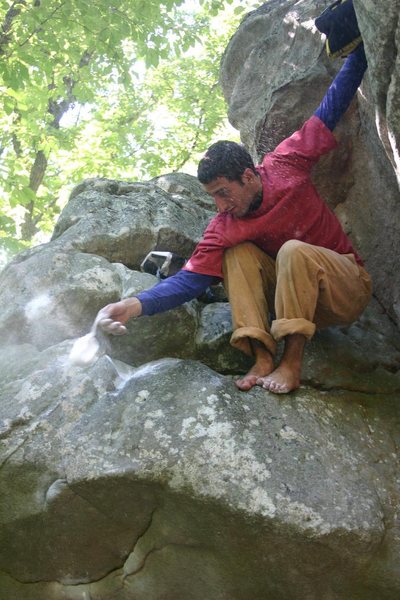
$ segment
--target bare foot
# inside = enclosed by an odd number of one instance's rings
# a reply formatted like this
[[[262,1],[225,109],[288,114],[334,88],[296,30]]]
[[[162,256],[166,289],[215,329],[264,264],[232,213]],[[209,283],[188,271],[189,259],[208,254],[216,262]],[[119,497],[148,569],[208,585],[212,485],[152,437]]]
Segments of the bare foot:
[[[256,385],[258,379],[271,373],[274,368],[273,358],[269,351],[266,350],[264,346],[259,346],[255,349],[256,361],[254,365],[244,377],[235,381],[236,386],[242,391],[247,391]]]
[[[277,394],[286,394],[296,389],[300,386],[300,375],[299,371],[295,372],[289,368],[281,365],[267,376],[263,377],[259,377],[256,381],[256,385],[262,386],[265,389]]]
[[[265,389],[277,394],[286,394],[296,389],[300,386],[301,367],[304,348],[306,338],[300,334],[292,334],[285,337],[285,347],[283,356],[280,365],[267,376],[259,377],[256,381],[256,385],[260,385]]]

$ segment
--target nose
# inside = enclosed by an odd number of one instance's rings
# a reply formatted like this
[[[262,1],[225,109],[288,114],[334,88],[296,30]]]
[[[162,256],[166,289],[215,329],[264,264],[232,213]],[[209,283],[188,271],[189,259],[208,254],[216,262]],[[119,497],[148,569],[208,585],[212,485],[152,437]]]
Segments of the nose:
[[[232,207],[232,203],[230,199],[215,199],[215,202],[217,209],[219,213],[223,213],[229,211]]]

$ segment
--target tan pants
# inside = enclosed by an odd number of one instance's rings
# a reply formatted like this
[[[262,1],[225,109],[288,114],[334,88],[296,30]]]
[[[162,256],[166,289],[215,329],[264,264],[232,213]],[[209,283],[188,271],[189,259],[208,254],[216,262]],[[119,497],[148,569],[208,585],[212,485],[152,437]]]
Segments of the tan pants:
[[[224,282],[231,305],[234,332],[231,338],[231,344],[247,354],[252,355],[252,350],[249,338],[259,340],[273,355],[276,350],[276,341],[290,334],[303,334],[308,340],[312,337],[316,329],[332,325],[346,325],[356,320],[369,302],[371,295],[371,280],[365,269],[357,264],[352,254],[341,255],[331,250],[291,239],[282,246],[275,261],[252,243],[245,242],[225,251],[223,264]],[[270,328],[268,320],[269,312],[275,310],[276,318]]]

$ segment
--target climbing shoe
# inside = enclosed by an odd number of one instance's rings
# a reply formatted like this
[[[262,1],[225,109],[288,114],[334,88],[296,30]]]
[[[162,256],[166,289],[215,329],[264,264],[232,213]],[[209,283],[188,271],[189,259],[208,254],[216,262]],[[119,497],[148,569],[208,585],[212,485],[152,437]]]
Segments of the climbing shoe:
[[[326,35],[326,49],[327,53],[331,58],[344,57],[348,55],[363,41],[358,27],[357,20],[353,5],[353,0],[338,0],[331,5],[315,20],[315,24],[318,30]]]

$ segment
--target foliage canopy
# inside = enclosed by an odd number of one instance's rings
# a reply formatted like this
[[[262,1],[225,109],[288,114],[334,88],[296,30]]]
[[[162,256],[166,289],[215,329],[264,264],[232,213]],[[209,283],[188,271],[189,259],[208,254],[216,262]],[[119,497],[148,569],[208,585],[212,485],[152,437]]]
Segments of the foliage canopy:
[[[226,108],[217,83],[220,58],[229,38],[237,26],[243,8],[237,0],[201,0],[197,3],[181,0],[8,0],[0,0],[0,128],[0,242],[7,251],[15,251],[33,243],[51,230],[61,206],[60,192],[89,176],[142,179],[181,169],[199,152],[203,151],[226,118]]]

